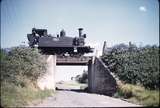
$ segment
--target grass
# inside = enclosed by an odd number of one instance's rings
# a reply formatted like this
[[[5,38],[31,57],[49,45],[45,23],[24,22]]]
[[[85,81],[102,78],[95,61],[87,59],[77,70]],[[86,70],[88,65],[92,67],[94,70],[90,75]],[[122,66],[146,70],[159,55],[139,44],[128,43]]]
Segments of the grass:
[[[159,96],[159,90],[148,90],[143,87],[135,85],[127,84],[120,84],[118,88],[118,90],[116,94],[115,93],[115,97],[117,97],[127,99],[127,101],[137,104],[139,104],[145,106],[160,106],[159,99],[160,99]]]
[[[52,95],[53,93],[53,91],[51,90],[41,90],[32,86],[25,87],[17,86],[11,83],[6,83],[8,82],[1,84],[1,106],[4,107],[22,107],[28,105],[33,101],[38,99],[41,100],[47,97]]]

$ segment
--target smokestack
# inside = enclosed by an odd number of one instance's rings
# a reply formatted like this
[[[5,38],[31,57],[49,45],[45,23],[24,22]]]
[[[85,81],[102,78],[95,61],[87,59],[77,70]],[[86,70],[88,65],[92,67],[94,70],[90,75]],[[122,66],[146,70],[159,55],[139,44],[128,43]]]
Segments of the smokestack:
[[[78,31],[79,29],[79,37],[82,37],[82,32],[83,28],[79,28]]]

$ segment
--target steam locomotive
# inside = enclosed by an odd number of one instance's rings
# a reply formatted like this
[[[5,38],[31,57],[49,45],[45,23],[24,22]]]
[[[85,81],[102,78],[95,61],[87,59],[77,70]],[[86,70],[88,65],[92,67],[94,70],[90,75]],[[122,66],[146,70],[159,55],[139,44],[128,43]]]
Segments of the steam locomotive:
[[[88,53],[93,52],[93,48],[92,48],[89,46],[85,46],[85,42],[84,41],[86,37],[86,34],[82,34],[82,32],[83,28],[79,28],[79,37],[70,37],[66,36],[66,32],[63,30],[60,31],[60,34],[57,34],[57,36],[48,35],[47,33],[47,29],[39,29],[33,28],[31,34],[27,34],[27,37],[29,42],[29,46],[33,48],[34,47],[38,46],[38,49],[40,49],[42,53],[52,54],[63,55],[67,53],[68,54],[71,56],[75,56],[76,55],[80,56],[86,54],[84,53]]]

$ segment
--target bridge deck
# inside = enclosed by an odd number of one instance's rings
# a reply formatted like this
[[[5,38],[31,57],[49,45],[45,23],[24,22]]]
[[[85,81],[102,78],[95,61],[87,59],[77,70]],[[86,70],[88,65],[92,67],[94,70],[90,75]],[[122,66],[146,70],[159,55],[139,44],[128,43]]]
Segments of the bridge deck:
[[[74,57],[69,57],[71,56],[65,57],[61,57],[57,56],[57,61],[56,65],[88,65],[88,61],[92,59],[92,57],[90,56]]]

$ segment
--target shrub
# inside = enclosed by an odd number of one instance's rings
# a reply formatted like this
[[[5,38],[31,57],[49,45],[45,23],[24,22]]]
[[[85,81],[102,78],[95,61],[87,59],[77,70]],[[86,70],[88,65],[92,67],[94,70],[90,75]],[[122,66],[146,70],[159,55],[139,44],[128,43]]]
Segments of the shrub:
[[[77,75],[76,77],[76,81],[80,83],[88,83],[88,72],[87,71],[83,71],[82,75]]]
[[[5,52],[7,51],[1,49],[0,55],[1,61],[1,106],[4,107],[21,107],[27,104],[35,99],[42,99],[49,96],[54,92],[50,90],[39,90],[37,87],[36,82],[38,78],[44,75],[46,71],[46,66],[45,59],[40,53],[39,54],[37,49],[28,48],[24,47],[14,47],[16,48],[11,48],[9,52]]]
[[[10,52],[6,54],[6,56],[1,62],[1,81],[8,80],[6,81],[12,82],[17,85],[25,86],[26,79],[27,80],[32,80],[30,81],[35,82],[39,77],[43,75],[46,71],[45,61],[41,54],[40,55],[36,49],[27,48],[23,47],[15,47],[17,48],[12,48]]]
[[[139,48],[134,45],[132,45],[131,42],[129,46],[120,44],[120,46],[116,45],[118,46],[113,47],[111,51],[102,56],[102,59],[112,72],[121,80],[131,84],[138,84],[142,85],[147,88],[154,89],[159,89],[160,84],[159,81],[160,78],[159,73],[159,47],[155,46],[156,45],[151,46],[139,47]]]

